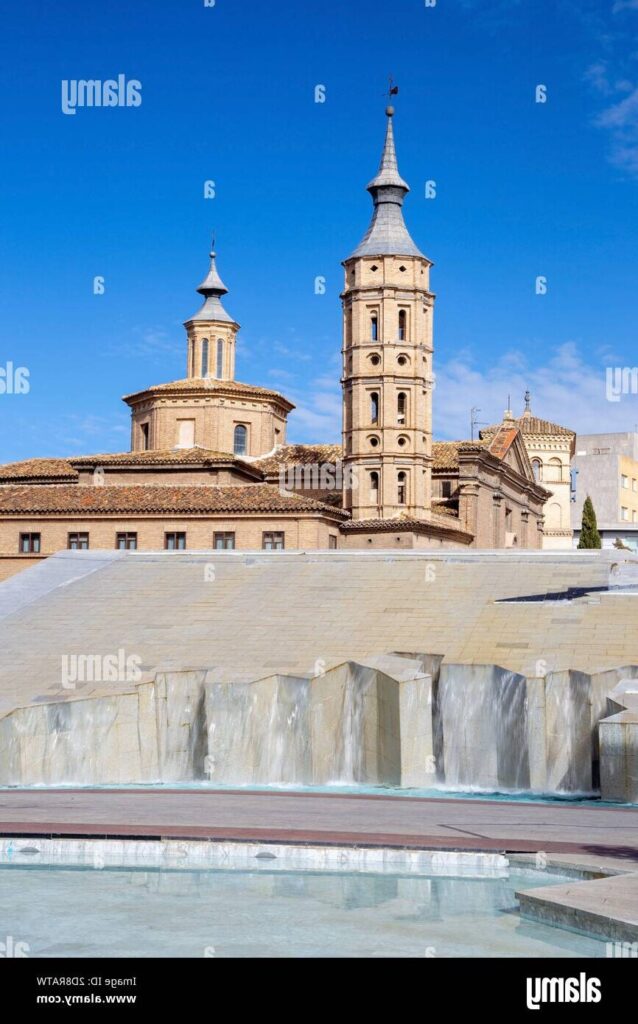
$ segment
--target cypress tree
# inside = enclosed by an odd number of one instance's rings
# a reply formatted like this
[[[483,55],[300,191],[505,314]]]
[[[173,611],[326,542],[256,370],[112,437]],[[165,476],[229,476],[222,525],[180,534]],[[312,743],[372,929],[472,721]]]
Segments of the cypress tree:
[[[587,495],[583,508],[581,531],[578,546],[579,549],[601,549],[602,545],[601,538],[597,526],[597,518],[591,498]]]

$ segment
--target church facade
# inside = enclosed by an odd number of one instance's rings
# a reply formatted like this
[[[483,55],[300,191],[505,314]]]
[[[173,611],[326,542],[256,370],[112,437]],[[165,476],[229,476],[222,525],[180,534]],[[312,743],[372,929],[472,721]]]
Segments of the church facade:
[[[124,397],[131,411],[131,451],[66,458],[36,458],[0,467],[0,580],[60,549],[177,550],[387,548],[541,548],[544,541],[544,507],[551,495],[531,461],[520,422],[507,417],[476,441],[433,442],[434,295],[430,287],[431,261],[416,247],[403,218],[403,202],[410,188],[399,174],[393,131],[394,110],[389,106],[381,163],[368,188],[374,205],[370,227],[359,245],[344,262],[342,370],[343,411],[342,444],[289,445],[286,438],[287,420],[294,407],[280,392],[235,380],[235,352],[239,323],[225,310],[227,292],[212,252],[208,273],[198,289],[202,306],[186,321],[186,376]]]

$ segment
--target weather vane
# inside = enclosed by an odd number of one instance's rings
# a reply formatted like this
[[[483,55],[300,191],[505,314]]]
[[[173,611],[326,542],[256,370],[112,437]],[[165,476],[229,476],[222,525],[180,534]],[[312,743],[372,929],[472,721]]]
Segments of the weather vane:
[[[213,253],[215,252],[216,234],[213,230],[213,232],[211,236],[211,252]]]
[[[389,86],[388,90],[387,95],[390,99],[394,96],[398,94],[400,88],[394,82],[392,76],[389,76]]]

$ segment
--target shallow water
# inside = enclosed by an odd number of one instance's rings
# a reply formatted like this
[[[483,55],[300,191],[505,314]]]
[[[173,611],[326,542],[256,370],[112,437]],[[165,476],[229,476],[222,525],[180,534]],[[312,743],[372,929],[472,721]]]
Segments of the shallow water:
[[[183,790],[276,792],[297,793],[377,795],[410,798],[480,800],[549,804],[557,805],[618,808],[623,806],[636,807],[636,804],[623,804],[616,802],[601,801],[597,793],[539,793],[527,791],[495,790],[481,788],[447,787],[443,786],[424,789],[386,786],[355,785],[339,782],[322,786],[306,786],[297,784],[249,785],[244,786],[230,785],[213,785],[208,781],[184,781],[173,783],[140,783],[130,784],[88,785],[70,783],[56,786],[38,785],[24,787],[10,786],[0,786],[0,791],[33,791],[74,789],[97,790]]]
[[[530,870],[511,870],[506,878],[437,877],[413,874],[300,871],[273,871],[264,860],[252,870],[187,870],[0,866],[0,940],[27,943],[29,957],[221,957],[536,957],[605,956],[605,943],[563,930],[520,920],[514,891],[566,881],[565,876]]]

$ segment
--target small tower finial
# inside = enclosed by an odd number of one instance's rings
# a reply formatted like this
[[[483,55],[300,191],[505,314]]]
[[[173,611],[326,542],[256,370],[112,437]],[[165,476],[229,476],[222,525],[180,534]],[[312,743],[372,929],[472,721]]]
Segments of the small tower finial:
[[[211,259],[215,258],[216,254],[216,234],[213,230],[211,237],[211,248],[210,257]]]
[[[527,389],[524,396],[525,404],[525,413],[531,414],[531,394],[529,389]]]

